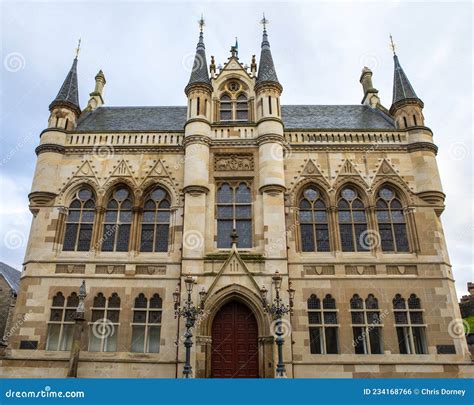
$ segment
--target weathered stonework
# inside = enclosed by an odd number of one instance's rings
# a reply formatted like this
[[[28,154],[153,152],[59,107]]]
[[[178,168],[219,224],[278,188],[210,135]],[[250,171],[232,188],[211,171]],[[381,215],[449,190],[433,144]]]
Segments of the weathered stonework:
[[[58,291],[66,297],[78,290],[83,278],[86,282],[85,318],[89,329],[94,324],[91,307],[98,292],[107,297],[117,294],[120,298],[120,317],[117,326],[117,349],[113,352],[88,351],[91,336],[85,333],[78,369],[78,377],[180,377],[184,363],[183,320],[175,319],[172,294],[188,273],[196,277],[198,286],[208,292],[205,315],[196,328],[192,362],[196,377],[212,377],[212,320],[223,305],[234,300],[244,303],[252,312],[258,325],[258,376],[273,377],[276,358],[271,319],[264,313],[259,295],[262,285],[272,291],[272,276],[277,270],[283,277],[283,297],[286,302],[289,282],[295,290],[294,313],[287,319],[290,326],[283,351],[288,377],[455,377],[474,376],[464,336],[453,335],[453,324],[460,316],[440,217],[445,204],[436,162],[436,148],[431,131],[424,126],[421,103],[397,104],[389,112],[381,106],[367,70],[363,74],[364,104],[339,113],[325,108],[318,119],[314,106],[280,106],[282,87],[271,75],[259,81],[253,64],[249,72],[234,54],[219,72],[212,67],[209,82],[190,82],[186,88],[188,110],[160,110],[159,114],[176,114],[171,120],[183,119],[183,125],[142,128],[144,110],[123,108],[124,120],[136,122],[137,128],[102,127],[93,120],[100,114],[120,114],[101,106],[105,77],[98,75],[95,93],[78,121],[64,105],[52,110],[49,126],[41,136],[30,202],[34,214],[15,317],[31,314],[10,340],[0,368],[2,377],[65,377],[70,352],[46,349],[52,302]],[[348,185],[359,193],[367,218],[368,230],[378,233],[376,209],[378,193],[387,184],[398,192],[402,204],[409,248],[402,252],[384,252],[378,242],[359,252],[343,250],[338,217],[339,192]],[[251,191],[251,248],[218,248],[217,191],[225,183],[245,184]],[[382,354],[354,354],[350,300],[356,293],[364,299],[371,294],[378,299],[383,342]],[[311,354],[307,300],[313,294],[322,299],[329,293],[337,302],[338,354]],[[407,300],[413,294],[420,298],[426,334],[426,354],[400,354],[392,301],[398,293]],[[160,353],[135,353],[131,351],[133,314],[136,297],[142,293],[148,298],[157,293],[162,300]],[[167,251],[145,252],[140,248],[146,197],[157,184],[170,195],[168,243]],[[327,210],[329,237],[327,251],[304,251],[300,217],[300,196],[309,185],[319,189]],[[120,185],[128,188],[132,200],[129,249],[112,252],[102,251],[105,234],[103,225],[110,198]],[[86,186],[96,198],[90,249],[82,251],[64,249],[68,211],[75,194]],[[222,120],[222,96],[229,95],[232,114],[237,114],[239,91],[246,95],[246,120]],[[365,127],[344,123],[345,115],[358,113],[376,120]],[[37,341],[37,350],[20,349],[22,341]],[[403,117],[414,118],[418,121],[406,126]],[[334,122],[326,124],[330,113]]]

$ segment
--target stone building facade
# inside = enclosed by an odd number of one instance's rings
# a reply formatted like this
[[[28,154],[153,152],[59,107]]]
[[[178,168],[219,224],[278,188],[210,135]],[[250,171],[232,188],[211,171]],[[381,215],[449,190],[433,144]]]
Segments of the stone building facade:
[[[85,280],[87,295],[85,307],[86,324],[78,368],[78,377],[181,377],[184,359],[184,320],[174,318],[173,293],[187,275],[195,276],[194,302],[202,288],[207,292],[204,314],[195,328],[191,362],[196,377],[274,377],[276,354],[272,319],[263,311],[260,292],[263,285],[273,297],[272,277],[277,271],[283,278],[282,297],[287,302],[289,284],[295,291],[293,314],[285,316],[283,354],[288,377],[453,377],[472,374],[466,341],[457,329],[460,314],[441,222],[445,196],[441,186],[432,131],[424,124],[423,106],[395,55],[393,103],[389,109],[382,106],[369,69],[362,70],[363,99],[360,105],[281,105],[283,86],[278,79],[265,28],[258,67],[255,56],[248,67],[240,61],[236,47],[222,67],[207,63],[202,28],[193,67],[186,89],[187,107],[105,107],[103,96],[105,77],[100,71],[86,109],[80,110],[78,96],[77,57],[50,109],[48,127],[41,133],[30,201],[33,219],[15,317],[31,314],[12,339],[0,362],[3,376],[66,376],[72,337],[72,316],[77,306],[79,285]],[[239,237],[232,246],[232,231]]]

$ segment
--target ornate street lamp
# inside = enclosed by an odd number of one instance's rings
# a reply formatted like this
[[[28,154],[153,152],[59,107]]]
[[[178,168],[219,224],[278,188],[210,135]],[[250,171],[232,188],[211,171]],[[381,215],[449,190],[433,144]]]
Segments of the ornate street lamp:
[[[289,283],[289,287],[287,291],[289,295],[289,305],[284,304],[280,296],[282,281],[282,277],[277,271],[272,278],[272,282],[275,292],[275,297],[272,304],[268,304],[267,297],[268,290],[263,286],[260,290],[261,298],[264,309],[271,316],[275,323],[276,342],[278,350],[278,361],[276,369],[276,377],[286,377],[286,370],[283,361],[283,348],[284,340],[283,335],[284,333],[282,325],[282,316],[290,312],[291,315],[294,302],[295,291],[291,286],[291,282]]]
[[[207,294],[204,288],[199,292],[200,300],[199,306],[194,306],[192,299],[192,293],[195,282],[196,283],[194,278],[189,275],[185,277],[185,286],[187,294],[183,307],[180,307],[181,301],[181,294],[178,286],[173,294],[175,314],[175,318],[182,316],[186,319],[186,325],[185,323],[186,330],[184,334],[185,339],[184,341],[184,345],[186,349],[186,356],[185,365],[183,371],[183,378],[192,378],[192,367],[190,361],[191,348],[193,344],[192,338],[193,334],[192,331],[196,321],[204,312],[204,304]]]

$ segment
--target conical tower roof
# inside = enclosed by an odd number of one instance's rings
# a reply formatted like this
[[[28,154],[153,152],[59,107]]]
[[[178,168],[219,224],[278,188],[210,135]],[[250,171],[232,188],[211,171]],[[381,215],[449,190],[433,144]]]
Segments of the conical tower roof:
[[[77,64],[78,60],[76,55],[70,70],[67,75],[56,97],[52,102],[49,107],[50,111],[54,108],[63,106],[64,107],[72,109],[77,115],[81,115],[81,111],[79,103],[78,87],[77,72]]]

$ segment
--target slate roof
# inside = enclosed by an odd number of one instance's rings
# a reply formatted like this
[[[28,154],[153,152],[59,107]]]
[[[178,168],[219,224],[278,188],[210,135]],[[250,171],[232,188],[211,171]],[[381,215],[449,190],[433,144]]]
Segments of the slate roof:
[[[19,289],[20,279],[21,272],[6,264],[2,262],[0,262],[0,275],[2,275],[11,288],[16,292],[14,293],[18,293]]]
[[[192,84],[202,83],[210,85],[210,80],[207,69],[208,66],[206,57],[205,48],[203,37],[203,33],[201,30],[198,43],[196,48],[196,52],[195,56],[188,86]]]
[[[393,94],[392,105],[399,101],[407,99],[415,99],[419,100],[412,86],[400,64],[397,55],[394,55],[394,73],[393,90]]]
[[[260,83],[269,82],[279,83],[276,72],[270,48],[270,45],[268,39],[267,32],[264,28],[263,37],[261,47],[261,53],[260,57],[258,73],[256,83]]]
[[[186,120],[187,108],[183,106],[167,106],[163,107],[100,107],[92,112],[86,113],[79,119],[76,131],[81,132],[159,131],[182,131]],[[393,120],[383,112],[365,105],[282,105],[282,118],[286,129],[355,129],[387,130],[395,128]]]
[[[81,111],[80,109],[78,91],[77,68],[77,56],[74,60],[70,70],[63,83],[56,97],[53,101],[49,106],[50,110],[56,106],[64,104],[68,105],[77,111],[79,116]]]

